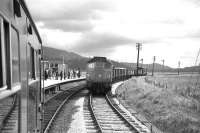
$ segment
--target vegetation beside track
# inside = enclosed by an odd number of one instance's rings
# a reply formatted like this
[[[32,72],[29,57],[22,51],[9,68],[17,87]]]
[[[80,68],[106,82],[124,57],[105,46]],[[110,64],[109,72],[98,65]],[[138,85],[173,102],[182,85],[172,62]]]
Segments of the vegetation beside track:
[[[145,117],[160,129],[165,132],[172,133],[196,133],[200,132],[200,86],[199,82],[195,82],[199,79],[198,75],[194,76],[188,75],[183,75],[179,76],[175,75],[162,75],[164,76],[146,77],[135,77],[127,81],[116,90],[120,99],[127,104],[132,108],[138,112],[142,113]]]

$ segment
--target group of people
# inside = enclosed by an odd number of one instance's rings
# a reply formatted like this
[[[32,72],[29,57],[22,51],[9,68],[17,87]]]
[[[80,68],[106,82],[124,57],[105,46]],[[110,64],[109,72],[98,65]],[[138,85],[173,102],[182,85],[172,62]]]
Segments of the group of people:
[[[64,80],[67,78],[67,79],[80,78],[81,74],[80,69],[76,70],[75,69],[71,70],[66,71],[68,72],[64,71],[63,73],[62,69],[59,73],[57,69],[57,71],[53,71],[49,69],[46,69],[44,72],[44,78],[45,80],[50,79],[52,79],[59,80],[57,79]]]

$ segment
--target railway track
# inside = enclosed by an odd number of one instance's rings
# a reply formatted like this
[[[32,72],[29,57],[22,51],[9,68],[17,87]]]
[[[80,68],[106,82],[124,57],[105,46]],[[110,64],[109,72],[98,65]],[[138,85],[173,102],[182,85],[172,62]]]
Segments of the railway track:
[[[13,133],[18,131],[18,99],[16,94],[15,96],[13,96],[10,98],[8,98],[7,104],[3,103],[5,104],[1,106],[1,114],[3,114],[5,115],[0,117],[3,117],[1,126],[0,133]],[[13,100],[12,101],[11,104],[8,104],[11,102],[8,101]]]
[[[89,98],[85,98],[84,105],[84,118],[86,130],[88,133],[93,133],[102,132],[101,126],[100,125],[97,119],[95,114],[92,112],[94,112],[93,107],[91,102],[92,102],[91,96],[90,94]]]
[[[44,120],[42,124],[43,129],[44,133],[48,133],[57,115],[61,110],[64,105],[69,99],[71,97],[77,93],[84,88],[84,85],[80,85],[82,86],[79,86],[72,88],[68,90],[64,90],[61,94],[60,92],[59,94],[54,96],[44,103]]]
[[[107,95],[104,97],[94,96],[90,95],[89,100],[89,106],[88,108],[92,116],[90,117],[94,119],[92,120],[91,118],[90,123],[92,123],[93,120],[95,124],[89,124],[94,126],[90,128],[94,130],[88,130],[88,132],[100,132],[104,133],[109,132],[114,132],[133,133],[149,133],[149,131],[148,129],[141,126],[134,120],[130,117],[116,105],[108,95]],[[87,125],[86,128],[88,127]]]

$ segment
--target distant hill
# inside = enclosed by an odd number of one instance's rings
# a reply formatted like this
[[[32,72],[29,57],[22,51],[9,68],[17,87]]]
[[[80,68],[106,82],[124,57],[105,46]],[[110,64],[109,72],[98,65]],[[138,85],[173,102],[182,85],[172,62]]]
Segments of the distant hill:
[[[168,66],[164,66],[160,64],[156,63],[154,65],[154,70],[156,71],[160,71],[163,70],[161,71],[166,70],[169,71],[167,70],[172,70],[172,68]],[[142,67],[147,68],[147,71],[152,71],[153,65],[154,64],[139,64],[139,67]],[[124,62],[123,64],[129,67],[130,68],[136,68],[137,67],[137,63],[128,63]]]
[[[189,67],[181,68],[180,71],[183,72],[199,72],[200,74],[200,66],[191,66],[193,67]],[[176,68],[175,70],[177,70]]]
[[[77,54],[73,52],[69,52],[64,50],[61,50],[53,48],[47,47],[43,47],[44,53],[44,60],[52,60],[63,61],[63,56],[64,58],[64,62],[68,64],[70,68],[78,68],[78,66],[81,70],[85,70],[87,62],[89,59],[88,57],[84,57]],[[119,62],[111,60],[112,64],[116,67],[123,67],[132,69],[136,69],[137,64],[135,63]],[[155,72],[165,71],[166,72],[175,72],[178,70],[173,68],[172,68],[168,66],[164,66],[163,68],[163,65],[156,63],[155,64],[154,68]],[[186,72],[192,72],[192,71],[196,72],[200,71],[200,66],[192,66],[194,67],[189,67],[181,68],[181,70],[179,71]],[[142,66],[145,68],[147,68],[147,71],[151,72],[152,70],[153,64],[143,64]],[[141,65],[142,64],[138,65],[141,66]]]
[[[44,60],[54,60],[63,61],[63,56],[64,58],[64,62],[68,64],[70,68],[78,68],[78,66],[81,70],[85,70],[87,61],[90,59],[85,57],[84,57],[72,52],[64,51],[66,50],[61,50],[53,48],[47,47],[43,47],[44,55]]]

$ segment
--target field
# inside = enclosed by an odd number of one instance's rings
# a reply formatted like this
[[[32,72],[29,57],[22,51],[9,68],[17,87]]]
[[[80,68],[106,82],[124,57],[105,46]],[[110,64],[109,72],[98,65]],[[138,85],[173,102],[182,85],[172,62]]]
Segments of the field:
[[[164,132],[169,133],[200,133],[200,74],[184,74],[180,75],[170,74],[166,74],[164,75],[157,75],[153,77],[149,76],[143,77],[136,77],[132,78],[124,83],[123,85],[118,88],[117,92],[121,100],[125,102],[134,109],[142,114],[158,128]]]

